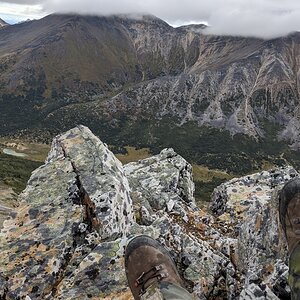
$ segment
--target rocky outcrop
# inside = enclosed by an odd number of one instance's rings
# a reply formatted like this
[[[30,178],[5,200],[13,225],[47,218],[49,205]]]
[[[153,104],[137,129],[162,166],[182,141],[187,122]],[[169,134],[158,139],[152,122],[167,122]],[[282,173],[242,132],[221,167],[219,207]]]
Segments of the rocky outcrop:
[[[16,202],[17,196],[17,195],[13,190],[12,188],[5,185],[0,185],[0,229],[2,229],[2,225],[4,221],[10,213],[14,210],[14,206],[17,205],[17,200]]]
[[[36,170],[32,175],[26,188],[19,198],[21,202],[19,209],[12,219],[4,223],[4,228],[1,235],[1,265],[6,267],[4,272],[6,280],[2,287],[2,293],[8,299],[16,299],[27,295],[35,299],[47,299],[53,297],[59,297],[60,290],[65,290],[68,277],[75,276],[80,269],[88,253],[95,262],[101,257],[95,250],[100,240],[115,238],[126,234],[134,221],[132,202],[130,197],[128,181],[124,175],[122,165],[106,147],[89,130],[79,127],[55,139],[45,165]]]
[[[0,235],[1,266],[0,281],[0,298],[7,299],[130,299],[131,295],[127,286],[123,260],[124,248],[129,239],[138,234],[146,234],[160,241],[169,250],[175,261],[188,289],[200,299],[277,299],[289,293],[287,282],[287,257],[284,238],[278,225],[276,192],[284,182],[298,175],[296,171],[289,167],[229,181],[215,190],[212,205],[212,214],[197,208],[193,197],[194,187],[191,172],[191,165],[171,149],[165,149],[159,155],[123,166],[100,140],[93,135],[89,129],[83,126],[79,126],[55,138],[45,164],[33,172],[26,188],[19,197],[20,205],[15,213],[6,221]]]
[[[237,179],[234,179],[216,188],[212,197],[212,203],[211,208],[215,215],[224,222],[230,225],[233,230],[232,234],[235,236],[236,246],[235,253],[237,269],[244,274],[244,286],[241,295],[242,299],[256,299],[255,297],[268,297],[271,299],[276,299],[275,294],[280,295],[279,299],[286,297],[290,291],[286,281],[288,270],[287,263],[287,252],[285,240],[278,221],[278,209],[277,196],[278,192],[284,183],[299,175],[292,167],[288,167],[279,169],[268,171]]]
[[[0,18],[0,29],[9,25],[9,24],[5,22],[5,21]]]

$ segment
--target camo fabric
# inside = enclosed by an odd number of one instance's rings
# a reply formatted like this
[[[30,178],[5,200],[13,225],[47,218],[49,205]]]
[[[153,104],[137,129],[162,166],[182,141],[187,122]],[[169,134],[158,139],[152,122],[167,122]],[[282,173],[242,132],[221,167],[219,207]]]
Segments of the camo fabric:
[[[289,275],[289,283],[291,290],[291,299],[294,300],[300,300],[300,242],[299,242],[293,251],[290,256],[289,263],[290,272]]]
[[[148,288],[147,289],[145,293],[141,296],[141,300],[195,300],[195,298],[184,289],[176,285],[168,283],[162,283],[158,286],[159,285],[153,285]]]

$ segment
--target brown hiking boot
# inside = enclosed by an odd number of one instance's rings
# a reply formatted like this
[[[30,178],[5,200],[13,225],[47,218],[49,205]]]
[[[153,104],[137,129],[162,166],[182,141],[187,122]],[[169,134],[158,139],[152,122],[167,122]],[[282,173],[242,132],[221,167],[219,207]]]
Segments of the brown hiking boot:
[[[128,283],[135,300],[139,300],[141,295],[145,292],[148,287],[155,283],[163,282],[167,282],[182,286],[182,281],[177,271],[175,264],[166,249],[155,240],[147,236],[142,236],[135,237],[135,238],[129,242],[125,252],[125,267]]]
[[[296,244],[300,242],[300,178],[295,178],[285,184],[280,194],[279,201],[279,213],[280,221],[282,226],[288,243],[289,252],[291,254]]]

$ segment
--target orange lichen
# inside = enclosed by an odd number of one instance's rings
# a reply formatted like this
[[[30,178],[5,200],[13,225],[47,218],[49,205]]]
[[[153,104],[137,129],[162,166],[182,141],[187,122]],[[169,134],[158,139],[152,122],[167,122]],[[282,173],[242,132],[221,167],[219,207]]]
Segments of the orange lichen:
[[[129,289],[127,291],[123,292],[110,294],[109,296],[103,297],[93,297],[92,300],[124,300],[132,300],[133,298],[132,294]]]

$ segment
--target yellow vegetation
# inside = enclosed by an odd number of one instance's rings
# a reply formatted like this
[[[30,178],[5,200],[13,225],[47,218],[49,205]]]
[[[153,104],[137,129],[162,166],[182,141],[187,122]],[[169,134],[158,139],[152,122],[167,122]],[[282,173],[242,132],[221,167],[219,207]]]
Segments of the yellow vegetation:
[[[233,177],[227,173],[223,171],[217,170],[212,170],[204,166],[192,164],[193,170],[193,177],[194,181],[196,181],[209,182],[213,180],[213,178],[227,179],[231,179]]]
[[[116,154],[116,157],[124,164],[131,162],[132,162],[147,158],[151,156],[150,150],[147,148],[138,149],[134,148],[136,147],[126,146],[127,154]]]

